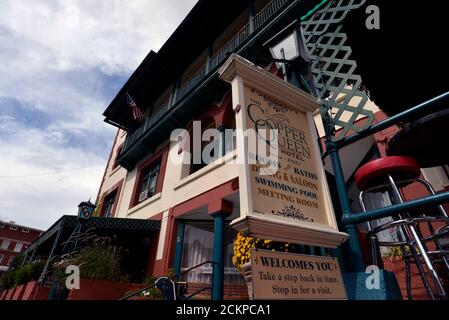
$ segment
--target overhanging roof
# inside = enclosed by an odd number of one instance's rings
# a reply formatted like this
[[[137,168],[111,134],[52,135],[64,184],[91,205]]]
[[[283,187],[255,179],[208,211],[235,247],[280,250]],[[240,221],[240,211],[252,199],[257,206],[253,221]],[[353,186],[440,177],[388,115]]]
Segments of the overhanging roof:
[[[89,229],[93,229],[97,232],[105,233],[122,232],[131,232],[134,234],[139,233],[144,234],[152,231],[156,231],[160,230],[160,221],[154,220],[139,219],[113,218],[93,217],[84,222],[85,230]],[[24,252],[26,254],[32,251],[47,241],[61,229],[66,230],[70,232],[75,229],[79,222],[78,216],[73,216],[65,215],[58,220],[46,231],[27,248]]]
[[[212,42],[248,5],[247,1],[235,0],[199,0],[183,21],[156,54],[152,50],[126,83],[104,112],[105,121],[115,125],[132,127],[131,116],[131,109],[124,111],[123,105],[127,105],[124,95],[127,90],[142,110],[148,109],[153,101],[169,86],[174,82],[182,71],[207,48]]]
[[[348,43],[352,49],[352,56],[357,62],[357,73],[361,75],[364,87],[370,94],[371,99],[387,114],[393,115],[426,101],[449,90],[448,80],[449,70],[449,60],[447,56],[446,41],[449,28],[449,20],[447,16],[446,3],[442,1],[432,1],[424,3],[405,0],[386,1],[382,0],[369,0],[366,5],[375,5],[379,8],[380,18],[380,30],[369,30],[364,26],[369,16],[365,11],[365,6],[350,13],[344,21],[344,30],[348,36]],[[433,109],[449,108],[447,104],[442,104]]]

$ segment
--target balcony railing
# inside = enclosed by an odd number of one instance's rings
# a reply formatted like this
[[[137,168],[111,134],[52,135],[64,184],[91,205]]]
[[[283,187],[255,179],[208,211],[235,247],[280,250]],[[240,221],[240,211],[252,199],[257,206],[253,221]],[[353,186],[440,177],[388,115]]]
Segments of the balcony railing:
[[[262,9],[259,13],[254,16],[253,21],[254,29],[251,30],[249,22],[216,53],[212,56],[206,64],[202,66],[198,72],[181,87],[177,89],[172,103],[168,101],[153,115],[149,116],[146,120],[135,132],[128,136],[124,147],[124,151],[132,145],[140,136],[144,134],[147,129],[152,127],[171,107],[180,101],[199,84],[226,59],[229,53],[233,52],[251,35],[251,31],[253,32],[257,30],[269,20],[282,8],[294,0],[273,0]]]

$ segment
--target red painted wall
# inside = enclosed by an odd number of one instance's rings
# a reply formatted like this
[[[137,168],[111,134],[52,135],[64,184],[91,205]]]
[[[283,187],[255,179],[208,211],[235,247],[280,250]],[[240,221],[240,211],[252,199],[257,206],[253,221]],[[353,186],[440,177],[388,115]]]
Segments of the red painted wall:
[[[14,257],[24,250],[35,240],[36,240],[43,231],[29,228],[22,226],[4,222],[0,221],[0,255],[4,256],[1,262],[0,261],[0,266],[7,266],[9,261],[11,257]],[[18,242],[23,243],[23,245],[20,252],[14,252],[15,247]],[[1,246],[4,240],[9,240],[10,242],[9,246],[5,249],[1,249]],[[2,273],[0,270],[0,277]],[[17,228],[17,230],[13,229]]]

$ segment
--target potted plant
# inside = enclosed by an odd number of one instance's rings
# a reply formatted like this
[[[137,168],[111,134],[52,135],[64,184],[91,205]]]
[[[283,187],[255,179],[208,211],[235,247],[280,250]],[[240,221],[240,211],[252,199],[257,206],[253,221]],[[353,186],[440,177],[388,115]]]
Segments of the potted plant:
[[[155,284],[156,278],[155,278],[151,276],[146,276],[142,282],[142,286],[144,287],[152,287],[150,288],[148,289],[139,293],[139,294],[134,296],[129,299],[131,300],[161,300],[163,296],[161,291],[157,288],[152,286],[156,285]],[[125,295],[129,295],[134,291],[130,291],[125,294]]]
[[[65,282],[67,278],[66,270],[67,266],[72,265],[79,267],[80,279],[80,289],[75,288],[70,290],[67,295],[63,294],[61,298],[66,298],[69,300],[109,300],[121,298],[128,291],[134,286],[128,282],[128,277],[121,271],[121,262],[123,254],[123,250],[119,247],[113,244],[109,237],[99,237],[90,233],[82,234],[78,240],[80,249],[65,255],[56,258],[52,264],[51,272],[51,276],[59,288],[65,288]]]

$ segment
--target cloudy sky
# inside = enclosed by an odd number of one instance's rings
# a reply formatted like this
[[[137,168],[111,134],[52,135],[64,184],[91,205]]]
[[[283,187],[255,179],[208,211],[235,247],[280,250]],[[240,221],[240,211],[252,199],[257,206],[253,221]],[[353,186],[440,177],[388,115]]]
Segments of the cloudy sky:
[[[63,214],[76,214],[78,203],[91,197],[95,199],[116,130],[103,122],[102,113],[120,88],[151,49],[157,51],[193,6],[197,0],[0,0],[0,219],[42,229],[46,229]]]

